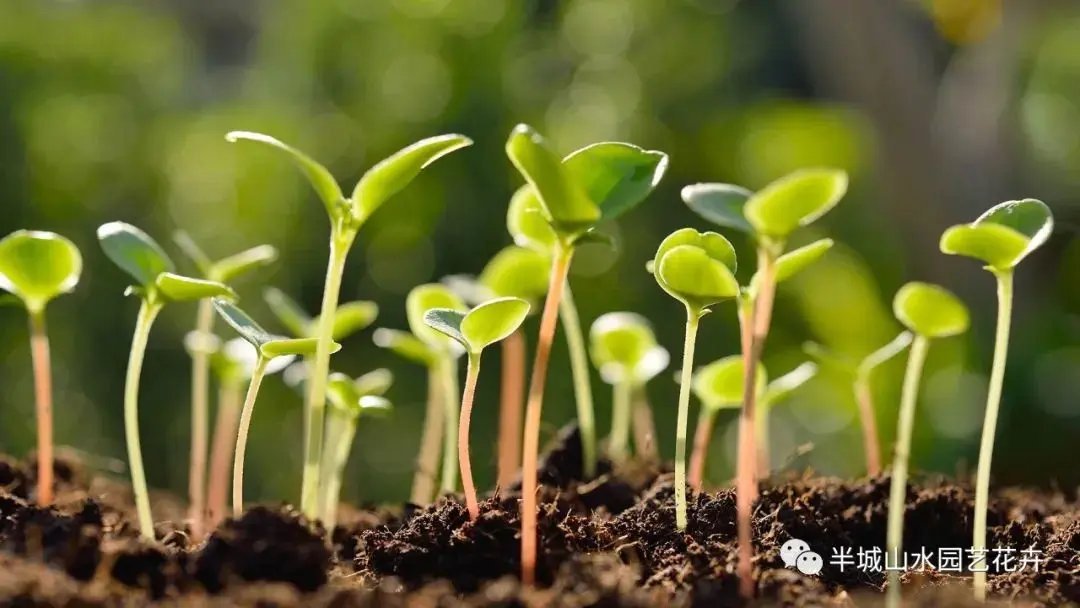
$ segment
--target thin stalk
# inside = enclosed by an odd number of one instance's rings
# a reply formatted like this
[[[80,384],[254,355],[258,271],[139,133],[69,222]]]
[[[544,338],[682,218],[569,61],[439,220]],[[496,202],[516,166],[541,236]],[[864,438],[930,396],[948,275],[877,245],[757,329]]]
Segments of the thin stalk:
[[[439,462],[439,452],[443,435],[443,410],[437,365],[432,365],[428,367],[427,390],[427,401],[423,428],[410,497],[410,502],[417,505],[425,505],[430,503],[434,494],[436,470]]]
[[[53,499],[54,472],[53,459],[53,422],[50,350],[44,314],[44,310],[30,311],[29,316],[31,351],[35,391],[35,405],[37,424],[37,502],[42,507],[50,505]]]
[[[634,387],[633,394],[633,427],[635,450],[639,457],[649,462],[657,462],[659,457],[656,439],[656,431],[654,421],[644,385],[640,384]]]
[[[705,463],[707,458],[708,445],[712,435],[716,413],[713,409],[703,405],[700,410],[699,418],[696,427],[693,448],[691,455],[689,474],[689,486],[696,492],[700,492],[703,485]]]
[[[229,465],[233,456],[234,440],[240,412],[243,386],[238,379],[227,378],[221,381],[218,394],[218,409],[214,429],[213,443],[211,452],[208,493],[208,519],[211,527],[216,527],[225,518],[227,494],[229,481]]]
[[[622,462],[628,457],[629,449],[631,410],[631,396],[633,385],[632,380],[627,378],[616,382],[613,388],[613,412],[611,433],[608,445],[608,454],[614,462]]]
[[[233,465],[232,495],[234,517],[239,517],[243,510],[243,471],[247,442],[254,405],[267,366],[270,360],[266,357],[260,356],[253,371],[243,405],[238,432]]]
[[[332,533],[336,524],[341,490],[348,461],[357,429],[358,415],[330,414],[327,420],[327,440],[325,444],[325,458],[322,465],[325,481],[322,503],[320,506],[324,528]]]
[[[449,354],[445,354],[440,365],[440,383],[442,387],[443,395],[441,400],[443,407],[443,428],[444,432],[441,489],[443,494],[456,492],[458,485],[458,454],[457,423],[460,411],[458,393],[458,370],[457,359]]]
[[[192,422],[189,464],[189,499],[190,505],[189,518],[191,522],[192,534],[195,539],[200,539],[203,534],[206,511],[206,477],[208,433],[209,387],[209,355],[204,349],[196,348],[192,355],[192,379],[191,410]],[[196,321],[196,335],[201,338],[210,335],[215,317],[211,299],[199,300]]]
[[[309,380],[306,404],[305,441],[305,452],[301,496],[301,509],[305,516],[313,519],[317,516],[320,480],[319,463],[321,456],[325,414],[326,384],[329,373],[329,362],[333,326],[346,258],[356,233],[335,228],[331,240],[327,273],[325,281],[318,328],[316,352]]]
[[[548,291],[541,317],[540,326],[526,409],[526,414],[523,441],[522,490],[522,535],[521,548],[522,582],[530,587],[535,581],[537,509],[538,474],[537,469],[543,396],[551,348],[558,319],[559,306],[573,254],[573,248],[559,246],[553,259]]]
[[[462,401],[462,406],[458,428],[458,454],[465,497],[471,520],[475,521],[479,516],[479,509],[476,489],[473,480],[469,448],[469,433],[473,401],[481,362],[481,352],[469,353],[466,379]]]
[[[986,524],[989,495],[990,472],[998,415],[1006,365],[1010,330],[1013,294],[1013,275],[1011,271],[995,272],[997,280],[998,311],[995,338],[995,347],[989,386],[976,478],[976,489],[974,513],[973,549],[977,551],[986,549]],[[985,601],[986,593],[986,572],[975,572],[973,580],[975,598],[979,601]]]
[[[150,330],[156,317],[163,305],[158,302],[141,299],[131,346],[125,383],[124,411],[125,433],[136,509],[141,535],[148,540],[154,540],[155,536],[148,491],[142,457],[138,423],[138,401],[139,383],[144,356]]]
[[[586,480],[595,477],[597,458],[596,437],[593,400],[591,391],[590,368],[586,347],[578,311],[573,299],[572,292],[567,281],[560,303],[560,315],[568,347],[579,429],[582,443],[583,463],[583,474]]]
[[[525,387],[525,369],[526,348],[524,335],[521,330],[517,330],[502,342],[502,369],[498,448],[497,483],[499,487],[506,487],[513,483],[515,475],[520,466],[521,450],[521,424]]]
[[[874,410],[872,391],[869,378],[859,375],[854,382],[853,387],[861,421],[868,476],[872,477],[879,476],[881,469],[879,443]]]
[[[894,556],[894,560],[898,560],[902,546],[908,470],[912,433],[921,377],[930,341],[926,337],[917,335],[912,344],[903,384],[899,415],[897,440],[894,449],[888,513],[886,548],[888,555]],[[890,608],[899,606],[901,597],[900,574],[895,568],[888,571],[887,604]]]
[[[767,403],[763,402],[758,404],[756,415],[755,427],[757,435],[758,477],[766,477],[769,475],[771,466],[769,432],[769,417],[771,409]]]
[[[691,309],[688,305],[687,310],[687,319],[684,342],[683,361],[680,379],[680,388],[677,425],[675,466],[675,480],[676,525],[679,531],[685,530],[687,522],[686,475],[686,439],[688,423],[690,390],[691,391],[694,352],[700,317],[699,311]]]

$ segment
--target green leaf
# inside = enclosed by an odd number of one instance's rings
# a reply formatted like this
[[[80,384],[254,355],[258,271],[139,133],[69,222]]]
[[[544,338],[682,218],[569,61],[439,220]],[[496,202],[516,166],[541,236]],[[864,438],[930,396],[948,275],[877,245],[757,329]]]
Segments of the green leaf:
[[[648,321],[643,316],[629,312],[611,312],[602,315],[595,320],[590,329],[590,353],[596,367],[601,370],[606,365],[615,365],[628,369],[636,367],[649,351],[656,346],[656,338]]]
[[[496,297],[516,297],[531,301],[540,300],[548,291],[548,277],[551,261],[549,256],[524,247],[510,246],[499,251],[487,264],[478,277],[478,282]]]
[[[734,248],[730,242],[723,236],[711,231],[702,233],[692,228],[683,228],[672,233],[662,241],[654,258],[654,266],[650,272],[655,272],[655,262],[667,251],[681,245],[692,245],[700,247],[706,250],[710,256],[722,262],[734,274],[737,270],[737,260]]]
[[[467,350],[469,350],[468,340],[461,331],[461,325],[465,318],[465,314],[456,310],[444,308],[434,308],[426,311],[423,318],[424,323],[430,328],[454,340]]]
[[[560,159],[548,146],[543,137],[529,126],[520,123],[513,130],[506,144],[506,152],[513,164],[535,191],[553,227],[566,237],[581,231],[601,219],[601,209],[592,202],[586,193],[563,167]]]
[[[741,290],[733,274],[736,266],[735,250],[724,237],[714,232],[699,233],[695,230],[687,228],[676,231],[663,240],[655,255],[654,276],[660,286],[673,297],[699,312],[711,305],[724,300],[736,297]]]
[[[469,311],[460,322],[460,331],[466,340],[465,344],[471,352],[477,353],[492,344],[500,341],[516,332],[530,311],[530,304],[521,298],[509,297],[501,297],[483,303]]]
[[[805,362],[793,370],[769,383],[761,399],[762,406],[766,408],[785,398],[792,392],[813,378],[818,373],[818,366],[812,362]]]
[[[858,373],[861,375],[868,375],[876,368],[902,352],[912,343],[914,335],[911,331],[904,330],[893,340],[870,354],[862,360],[858,367]]]
[[[693,376],[691,387],[695,395],[704,406],[714,410],[724,408],[734,408],[741,407],[744,387],[744,369],[741,355],[732,355],[715,361],[696,371]],[[767,373],[763,365],[759,364],[756,377],[756,390],[758,395],[762,395],[766,389],[767,381]]]
[[[318,194],[331,218],[339,218],[343,210],[344,196],[337,182],[330,172],[322,165],[301,151],[284,143],[277,139],[264,134],[242,131],[234,131],[226,134],[226,140],[230,142],[236,142],[240,140],[252,141],[268,145],[288,153],[290,157],[307,178]]]
[[[385,328],[377,328],[373,334],[373,341],[378,347],[387,349],[412,362],[427,366],[434,364],[437,358],[433,349],[411,333]]]
[[[173,302],[194,301],[210,298],[221,297],[235,300],[238,296],[232,289],[225,285],[217,282],[183,276],[169,272],[165,272],[158,275],[154,283],[155,289],[168,300]]]
[[[384,418],[390,415],[393,409],[392,403],[387,399],[381,396],[375,395],[361,395],[359,402],[360,417]]]
[[[393,384],[394,378],[393,374],[389,369],[383,368],[379,368],[360,376],[354,382],[355,389],[361,396],[368,395],[377,396],[381,396],[385,394]]]
[[[641,359],[638,364],[633,370],[634,381],[640,384],[644,384],[666,369],[670,363],[670,354],[666,349],[658,345],[650,349]]]
[[[82,267],[82,259],[78,248],[68,239],[52,232],[18,230],[0,240],[0,288],[18,296],[30,311],[36,313],[42,311],[50,300],[61,294],[70,292],[79,283]]]
[[[261,346],[260,351],[263,355],[269,358],[291,355],[302,357],[310,357],[315,355],[317,349],[318,341],[316,338],[302,338],[296,339],[279,337]],[[331,342],[330,354],[340,351],[341,345],[336,342]]]
[[[326,392],[327,402],[338,411],[351,417],[359,415],[360,405],[360,395],[357,391],[353,379],[347,375],[339,372],[332,372],[327,378]]]
[[[312,319],[297,302],[282,291],[270,286],[263,291],[264,300],[272,312],[277,318],[294,337],[308,337],[312,323]]]
[[[720,227],[732,228],[748,234],[754,234],[754,229],[744,215],[744,206],[752,195],[749,190],[735,185],[711,183],[700,183],[684,187],[681,192],[682,198],[689,208],[706,220]]]
[[[296,356],[309,356],[314,354],[317,347],[317,339],[311,338],[288,339],[273,335],[264,329],[245,312],[233,303],[217,296],[213,300],[213,304],[218,314],[246,340],[260,351],[261,356],[272,359],[276,357],[291,355]],[[334,341],[331,345],[331,353],[336,353],[342,347]]]
[[[208,278],[221,282],[227,283],[240,276],[257,268],[271,264],[278,259],[278,252],[275,247],[268,245],[260,245],[222,259],[212,264],[206,274]]]
[[[509,204],[507,216],[507,228],[516,245],[550,256],[557,242],[557,236],[546,217],[540,200],[536,195],[535,189],[530,184],[525,184],[514,193]]]
[[[666,171],[669,159],[665,152],[646,150],[630,144],[618,142],[601,142],[584,147],[567,156],[562,162],[565,172],[583,189],[587,196],[600,210],[602,219],[611,220],[640,204],[655,188]]]
[[[758,234],[778,240],[785,239],[797,228],[811,223],[832,209],[846,193],[848,178],[844,171],[832,169],[804,169],[792,173],[770,184],[753,195],[745,204],[744,211],[746,218]]]
[[[414,287],[406,297],[406,309],[408,322],[411,332],[429,346],[437,350],[444,350],[449,349],[454,353],[458,343],[447,338],[444,334],[429,327],[424,320],[424,315],[428,310],[436,308],[446,308],[464,313],[468,310],[460,298],[445,286],[435,283],[430,283]]]
[[[895,296],[893,305],[894,313],[903,324],[917,334],[930,338],[948,337],[962,333],[969,328],[969,313],[962,301],[945,288],[933,284],[918,282],[910,282],[902,287]]]
[[[129,224],[121,222],[111,222],[98,227],[97,235],[103,251],[110,260],[136,280],[139,285],[145,288],[152,286],[160,273],[176,271],[173,263],[158,243],[141,230]]]
[[[362,222],[368,218],[387,200],[400,191],[416,178],[422,170],[443,156],[472,144],[472,140],[460,134],[447,134],[421,140],[401,150],[378,163],[363,175],[353,191],[352,198],[355,219]]]
[[[834,244],[833,239],[825,238],[813,242],[784,254],[777,258],[775,269],[777,283],[785,281],[806,268],[821,258]],[[760,284],[760,272],[755,272],[751,279],[748,289],[751,294],[756,294]]]
[[[371,301],[355,301],[338,305],[334,318],[332,332],[332,339],[341,340],[370,326],[376,320],[379,310],[377,304]],[[316,317],[308,325],[307,336],[315,336],[320,318]]]
[[[182,230],[178,230],[173,233],[173,241],[181,251],[196,267],[199,272],[204,276],[209,276],[210,269],[213,263],[210,258],[194,240],[188,233]]]
[[[990,269],[1001,272],[1010,270],[1048,239],[1053,230],[1053,216],[1048,206],[1035,198],[1000,203],[990,209],[970,224],[954,226],[946,230],[940,241],[940,248],[943,253],[971,257],[984,262]]]

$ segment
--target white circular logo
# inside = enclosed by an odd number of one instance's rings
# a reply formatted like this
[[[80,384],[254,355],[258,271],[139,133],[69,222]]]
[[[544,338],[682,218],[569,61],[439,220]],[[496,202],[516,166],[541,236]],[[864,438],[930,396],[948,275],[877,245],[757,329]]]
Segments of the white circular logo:
[[[781,557],[786,567],[793,567],[797,569],[802,573],[810,576],[818,574],[823,569],[823,560],[821,556],[815,552],[811,551],[807,542],[794,538],[785,542],[782,546],[780,551]]]

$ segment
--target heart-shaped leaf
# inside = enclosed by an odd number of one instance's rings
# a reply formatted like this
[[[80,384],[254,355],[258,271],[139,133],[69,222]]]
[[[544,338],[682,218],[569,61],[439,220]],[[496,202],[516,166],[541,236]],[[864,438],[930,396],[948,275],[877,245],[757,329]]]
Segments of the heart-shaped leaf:
[[[550,255],[557,242],[557,236],[546,217],[540,200],[536,195],[535,189],[530,184],[525,184],[516,191],[510,200],[507,216],[507,225],[508,231],[518,246],[524,247],[545,255]]]
[[[659,246],[655,259],[654,276],[661,287],[670,295],[690,308],[700,312],[715,303],[738,296],[740,289],[733,273],[736,262],[733,246],[723,237],[713,232],[699,233],[692,229],[682,229],[671,234]]]
[[[271,359],[277,357],[290,355],[304,357],[313,355],[317,347],[318,340],[314,338],[289,339],[273,335],[266,331],[245,312],[230,301],[220,298],[213,298],[213,304],[218,314],[246,340],[259,350],[262,356]],[[332,341],[330,352],[335,353],[339,351],[341,347],[338,343]]]
[[[408,332],[379,327],[373,334],[373,341],[378,347],[387,349],[410,361],[426,366],[433,365],[437,359],[436,353],[426,344],[414,335]]]
[[[894,313],[901,322],[916,334],[930,338],[940,338],[961,334],[969,328],[969,313],[962,301],[949,291],[940,286],[921,282],[910,282],[902,287],[895,296],[893,305]]]
[[[43,311],[48,302],[57,296],[71,291],[78,283],[82,268],[82,260],[79,250],[71,241],[57,234],[49,232],[18,230],[0,240],[0,288],[18,296],[32,314]]]
[[[332,331],[332,339],[341,340],[370,326],[377,317],[379,309],[375,302],[367,301],[353,301],[339,305],[334,316]],[[317,317],[309,322],[306,337],[314,337],[321,317]]]
[[[744,206],[752,195],[749,190],[735,185],[711,183],[700,183],[684,187],[681,192],[681,197],[688,207],[706,220],[718,226],[735,229],[748,234],[753,234],[754,229],[744,215]]]
[[[443,156],[472,144],[472,140],[460,134],[447,134],[421,140],[399,151],[378,163],[363,175],[357,184],[352,195],[355,219],[362,222],[368,218],[387,200],[400,191],[417,177],[422,170]]]
[[[680,245],[691,245],[703,248],[708,252],[710,256],[722,262],[734,274],[737,270],[737,260],[734,248],[730,242],[720,234],[709,231],[702,233],[692,228],[683,228],[672,233],[662,241],[654,258],[654,266],[651,272],[655,272],[655,263],[666,252]]]
[[[385,394],[393,384],[394,378],[393,374],[389,369],[383,368],[379,368],[360,376],[354,381],[354,385],[358,393],[362,396],[366,395],[381,396]]]
[[[641,361],[656,345],[656,338],[647,319],[638,314],[627,312],[611,312],[602,315],[596,319],[590,329],[590,353],[594,363],[604,376],[603,366],[617,366],[629,370],[635,369]]]
[[[111,222],[98,227],[97,234],[100,244],[107,257],[115,264],[135,279],[138,284],[144,288],[154,285],[155,280],[160,273],[176,271],[174,264],[157,242],[141,230],[129,224],[121,222]]]
[[[406,299],[406,308],[408,324],[412,333],[429,346],[437,350],[447,350],[456,355],[460,355],[463,351],[459,348],[457,342],[449,339],[442,333],[431,328],[424,322],[424,315],[429,310],[437,308],[446,308],[464,313],[468,310],[460,298],[445,286],[435,283],[430,283],[417,286],[410,291]]]
[[[1053,230],[1053,216],[1048,206],[1035,198],[1003,202],[990,209],[970,224],[954,226],[946,230],[940,241],[940,248],[943,253],[971,257],[984,262],[992,271],[1005,272],[1010,270],[1048,239]]]
[[[277,260],[278,252],[275,247],[268,245],[260,245],[219,260],[211,265],[207,277],[220,282],[227,283],[240,276],[260,267],[268,265]]]
[[[570,154],[562,162],[566,173],[583,189],[587,197],[601,210],[601,219],[612,220],[641,203],[655,188],[666,171],[669,159],[665,152],[646,150],[630,144],[618,142],[601,142],[584,147]]]
[[[173,235],[173,241],[181,251],[196,267],[203,276],[208,276],[213,262],[211,258],[207,255],[188,233],[182,230],[176,230]]]
[[[183,276],[168,272],[163,272],[157,276],[154,282],[154,288],[167,300],[175,302],[194,301],[217,297],[235,300],[238,296],[232,289],[225,285],[217,282]]]
[[[741,407],[744,387],[744,369],[741,355],[732,355],[713,362],[696,371],[692,379],[691,389],[704,406],[713,410],[724,408],[734,408]],[[756,377],[756,390],[759,397],[766,390],[767,380],[767,373],[763,365],[759,364]]]
[[[540,134],[527,125],[519,124],[513,130],[506,144],[506,152],[513,164],[535,191],[552,226],[564,236],[572,236],[601,219],[601,210],[563,166],[561,160],[549,146]]]
[[[805,362],[793,370],[769,383],[761,399],[762,407],[770,407],[813,378],[818,373],[818,366],[812,362]]]
[[[481,304],[469,311],[462,320],[460,328],[467,341],[470,351],[476,353],[494,343],[501,341],[515,332],[520,326],[530,311],[530,304],[521,298],[511,297],[500,297]]]
[[[759,235],[782,241],[799,227],[808,225],[832,209],[846,193],[849,178],[844,171],[832,169],[804,169],[792,173],[771,183],[753,195],[744,206],[745,217]]]
[[[530,249],[514,246],[509,246],[499,251],[484,268],[478,278],[479,283],[497,297],[516,297],[531,301],[537,300],[546,294],[548,287],[548,276],[551,263],[550,257]]]
[[[860,375],[868,375],[876,368],[904,351],[913,342],[914,334],[910,331],[904,330],[895,338],[885,345],[871,353],[865,358],[860,363],[857,370]]]
[[[797,274],[821,258],[834,244],[833,239],[825,238],[813,242],[809,244],[786,253],[775,260],[775,279],[777,283],[785,281]],[[752,297],[757,293],[760,285],[760,272],[755,272],[751,279],[748,290]]]
[[[263,294],[264,300],[274,315],[285,328],[295,337],[308,337],[313,320],[296,301],[277,288],[269,287],[264,290]]]
[[[226,140],[233,143],[242,140],[253,141],[271,146],[279,150],[286,152],[307,178],[321,199],[330,217],[335,219],[339,218],[344,208],[344,196],[337,182],[330,172],[322,165],[301,151],[271,136],[259,133],[242,131],[234,131],[226,134]]]

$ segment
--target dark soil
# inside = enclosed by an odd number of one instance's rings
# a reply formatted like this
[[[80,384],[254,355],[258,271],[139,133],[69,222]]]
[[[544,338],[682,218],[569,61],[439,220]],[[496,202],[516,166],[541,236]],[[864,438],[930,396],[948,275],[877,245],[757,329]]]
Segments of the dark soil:
[[[471,522],[459,497],[444,497],[431,506],[375,510],[343,508],[329,547],[319,522],[309,522],[287,505],[255,505],[240,518],[227,520],[203,542],[193,543],[183,522],[184,504],[168,496],[155,496],[158,540],[150,543],[138,537],[128,487],[87,474],[74,459],[57,461],[57,502],[47,509],[33,503],[35,465],[0,456],[0,606],[332,606],[336,607],[477,606],[742,606],[735,574],[735,502],[731,489],[690,496],[688,529],[676,532],[671,476],[633,463],[616,468],[603,461],[596,478],[583,481],[577,431],[570,426],[562,431],[540,466],[540,556],[535,589],[519,585],[519,487],[516,483],[482,500],[480,519]],[[885,573],[831,564],[834,552],[884,547],[888,477],[849,481],[807,477],[765,481],[754,514],[756,606],[882,606]],[[989,515],[991,547],[1015,548],[1014,567],[1023,548],[1038,549],[1039,567],[1016,571],[990,565],[989,588],[993,600],[1003,605],[1064,605],[1080,603],[1080,507],[1075,496],[1005,488],[995,494]],[[941,479],[909,485],[904,542],[908,551],[970,547],[973,490]],[[973,606],[968,575],[927,570],[903,575],[909,606]],[[803,540],[826,561],[823,570],[813,577],[784,566],[780,547],[791,538]]]

